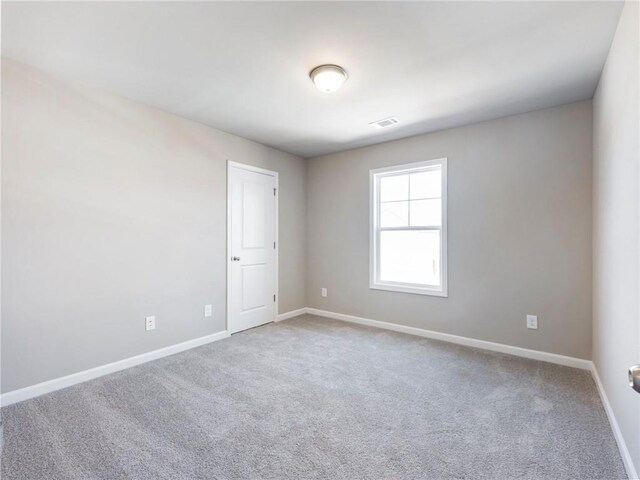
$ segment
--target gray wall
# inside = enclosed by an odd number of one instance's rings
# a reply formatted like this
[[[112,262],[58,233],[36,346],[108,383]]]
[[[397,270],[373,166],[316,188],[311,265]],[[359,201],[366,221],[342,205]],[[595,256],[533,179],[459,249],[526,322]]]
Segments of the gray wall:
[[[640,363],[640,242],[639,227],[640,205],[640,151],[639,91],[639,3],[626,1],[618,27],[594,100],[594,183],[593,198],[594,218],[593,359],[628,448],[632,456],[636,470],[640,469],[640,396],[628,387],[626,373],[630,365]]]
[[[2,391],[5,392],[223,330],[225,325],[226,159],[277,170],[280,174],[280,313],[305,307],[305,160],[105,93],[58,80],[27,66],[3,59],[2,68],[2,279]],[[144,330],[144,316],[157,315],[157,329],[151,333]],[[214,304],[213,318],[203,318],[203,305]]]
[[[308,165],[308,260],[307,299],[310,307],[587,359],[591,356],[591,176],[592,146],[591,101],[586,101],[311,159]],[[444,298],[371,290],[368,285],[369,253],[369,169],[448,156],[449,298]],[[526,314],[539,315],[539,330],[527,330],[524,323]],[[321,287],[328,287],[328,298],[321,298]]]

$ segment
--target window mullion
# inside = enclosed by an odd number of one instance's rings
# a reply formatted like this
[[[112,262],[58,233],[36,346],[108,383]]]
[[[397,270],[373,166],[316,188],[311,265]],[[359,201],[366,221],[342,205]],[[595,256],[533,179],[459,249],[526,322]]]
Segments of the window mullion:
[[[442,230],[442,226],[409,226],[407,227],[378,227],[377,229],[380,231],[438,231]]]

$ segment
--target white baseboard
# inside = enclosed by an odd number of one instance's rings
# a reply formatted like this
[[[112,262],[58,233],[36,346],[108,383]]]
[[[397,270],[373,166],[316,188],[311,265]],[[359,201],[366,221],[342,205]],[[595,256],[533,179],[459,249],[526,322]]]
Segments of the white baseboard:
[[[597,369],[593,363],[591,371],[599,393],[616,441],[626,470],[628,478],[634,480],[640,478],[634,464],[629,451],[610,403],[607,396],[603,385],[601,381]]]
[[[295,310],[280,314],[278,314],[276,321],[277,322],[289,319],[307,313],[307,307]]]
[[[582,359],[518,347],[449,334],[370,319],[311,308],[307,308],[306,313],[312,314],[352,323],[384,329],[438,340],[517,356],[591,371],[591,360]]]
[[[97,367],[47,381],[34,385],[5,393],[0,396],[0,405],[5,406],[42,395],[109,374],[135,366],[197,347],[229,337],[229,332],[225,330],[220,332],[180,343]]]
[[[308,313],[334,319],[452,343],[538,360],[591,371],[621,454],[629,479],[639,479],[638,474],[597,371],[594,364],[588,360],[571,357],[486,341],[391,323],[307,307],[277,315],[277,322]],[[223,339],[227,338],[231,335],[226,330],[220,332],[149,352],[122,360],[13,391],[0,395],[0,405],[6,406],[109,374]]]

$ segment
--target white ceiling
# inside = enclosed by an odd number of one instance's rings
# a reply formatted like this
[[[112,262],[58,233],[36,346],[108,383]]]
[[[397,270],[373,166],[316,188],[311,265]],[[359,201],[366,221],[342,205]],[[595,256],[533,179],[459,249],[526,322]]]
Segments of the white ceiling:
[[[90,84],[194,120],[304,157],[308,157],[584,99],[592,98],[623,4],[606,2],[257,2],[199,3],[171,2],[2,3],[2,55],[39,67],[56,75]],[[315,89],[307,74],[316,64],[337,63],[347,70],[350,78],[341,90],[328,95]],[[376,130],[367,123],[394,115],[402,122],[386,130]]]

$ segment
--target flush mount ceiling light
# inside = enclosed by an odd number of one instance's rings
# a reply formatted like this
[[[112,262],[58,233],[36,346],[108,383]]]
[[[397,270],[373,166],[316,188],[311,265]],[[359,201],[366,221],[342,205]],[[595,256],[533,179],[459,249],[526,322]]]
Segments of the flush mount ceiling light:
[[[321,65],[314,68],[310,73],[310,77],[318,89],[324,92],[332,92],[340,88],[347,79],[348,77],[346,72],[342,67],[335,65]]]

